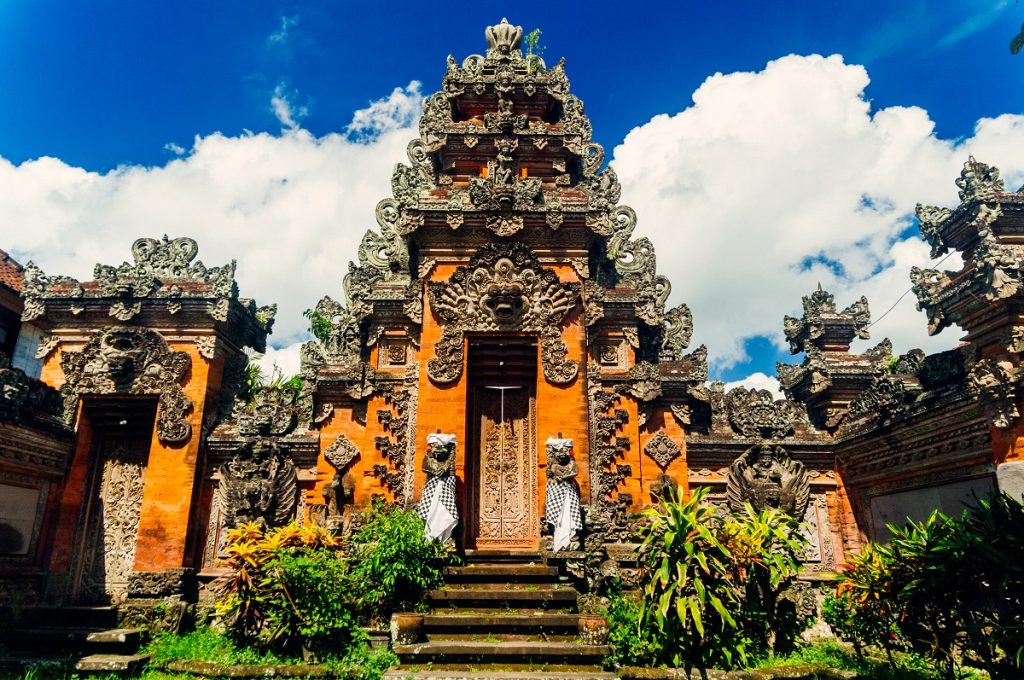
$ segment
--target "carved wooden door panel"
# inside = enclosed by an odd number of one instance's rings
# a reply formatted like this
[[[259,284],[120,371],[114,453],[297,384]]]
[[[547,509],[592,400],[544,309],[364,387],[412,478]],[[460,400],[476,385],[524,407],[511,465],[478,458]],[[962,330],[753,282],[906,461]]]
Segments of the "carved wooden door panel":
[[[128,581],[134,562],[142,498],[151,439],[149,433],[131,436],[106,436],[97,448],[91,490],[84,508],[85,533],[77,595],[82,602],[118,602],[126,598]]]
[[[480,550],[536,550],[539,542],[539,519],[537,515],[537,470],[536,441],[533,411],[534,400],[527,389],[497,390],[478,387],[476,391],[476,408],[478,423],[476,440],[478,485],[476,496],[478,503],[476,530],[476,548]]]

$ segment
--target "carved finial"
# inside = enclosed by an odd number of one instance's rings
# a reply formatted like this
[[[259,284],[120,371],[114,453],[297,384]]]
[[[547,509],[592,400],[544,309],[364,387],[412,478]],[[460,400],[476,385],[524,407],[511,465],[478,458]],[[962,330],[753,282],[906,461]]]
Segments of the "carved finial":
[[[507,57],[514,52],[518,53],[521,49],[522,33],[522,27],[510,25],[505,17],[498,25],[486,27],[485,34],[488,47],[488,56]]]
[[[1000,172],[998,168],[978,161],[971,154],[964,164],[960,177],[954,182],[959,189],[959,197],[962,203],[972,200],[978,200],[982,201],[994,198],[995,194],[1005,191],[1004,181],[1000,177]]]

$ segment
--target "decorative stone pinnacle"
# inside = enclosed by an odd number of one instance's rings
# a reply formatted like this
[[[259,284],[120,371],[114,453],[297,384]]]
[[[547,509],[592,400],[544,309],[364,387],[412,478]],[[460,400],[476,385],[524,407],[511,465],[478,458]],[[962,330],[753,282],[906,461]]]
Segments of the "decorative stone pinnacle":
[[[786,316],[784,320],[784,329],[785,335],[791,346],[791,353],[796,354],[807,351],[811,347],[836,351],[846,351],[855,336],[866,340],[869,336],[867,329],[870,319],[867,300],[863,297],[842,311],[838,311],[832,294],[824,290],[819,282],[817,289],[809,296],[804,296],[802,301],[804,313],[802,319]]]
[[[521,26],[512,26],[504,17],[498,25],[490,26],[485,29],[485,35],[488,47],[488,56],[503,56],[507,57],[514,52],[520,52],[523,30]]]

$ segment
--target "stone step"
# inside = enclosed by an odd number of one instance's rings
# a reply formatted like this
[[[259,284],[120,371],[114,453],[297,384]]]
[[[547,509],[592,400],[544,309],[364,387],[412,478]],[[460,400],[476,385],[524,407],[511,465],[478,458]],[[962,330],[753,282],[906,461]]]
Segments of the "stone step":
[[[547,632],[565,634],[577,634],[579,626],[579,614],[547,613],[523,614],[518,612],[512,613],[488,614],[461,613],[457,611],[452,613],[425,614],[423,622],[423,630],[427,633],[463,630],[473,634],[525,632]]]
[[[415,671],[399,669],[395,669],[387,672],[382,676],[384,680],[616,680],[618,676],[614,673],[592,670],[534,671],[527,670],[517,671],[494,671],[465,669],[461,670],[419,670]]]
[[[87,673],[100,673],[133,674],[141,670],[153,656],[148,654],[121,655],[113,654],[93,654],[81,658],[75,665],[76,670]]]
[[[574,590],[573,585],[556,581],[534,582],[512,582],[495,580],[481,581],[451,582],[447,578],[443,588],[454,590],[468,590],[476,589],[499,590],[532,591],[543,589],[566,590]]]
[[[67,606],[65,607],[34,607],[25,609],[21,613],[20,625],[26,627],[47,628],[80,628],[109,629],[116,628],[118,623],[118,612],[115,606]]]
[[[476,563],[464,566],[447,567],[444,571],[445,582],[450,583],[487,581],[503,583],[514,582],[534,582],[545,581],[556,582],[558,578],[558,569],[539,563]]]
[[[467,564],[480,563],[542,563],[543,561],[540,551],[532,552],[481,550],[467,549],[464,554]]]
[[[456,641],[431,641],[408,645],[394,645],[393,650],[404,664],[414,664],[438,662],[445,663],[471,662],[479,664],[523,663],[569,663],[599,665],[611,648],[604,645],[584,645],[572,642],[514,641]]]
[[[427,596],[428,601],[435,610],[445,610],[453,608],[492,609],[574,609],[577,604],[577,592],[570,588],[542,587],[527,589],[467,588],[446,588],[430,591]]]
[[[142,643],[142,638],[146,631],[140,628],[122,628],[106,629],[84,628],[20,628],[9,631],[4,641],[13,646],[38,648],[39,647],[57,645],[72,646],[77,649],[88,647],[114,645],[137,646]]]

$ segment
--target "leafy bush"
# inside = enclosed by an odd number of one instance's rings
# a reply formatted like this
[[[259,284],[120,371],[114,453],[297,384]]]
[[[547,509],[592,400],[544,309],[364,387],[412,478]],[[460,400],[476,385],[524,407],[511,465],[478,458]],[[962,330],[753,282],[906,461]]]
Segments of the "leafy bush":
[[[339,541],[325,530],[315,525],[301,526],[292,524],[265,532],[255,524],[246,524],[229,531],[227,552],[232,573],[222,581],[217,610],[229,633],[237,640],[261,648],[294,651],[301,647],[322,652],[332,645],[342,650],[356,637],[354,590],[347,565],[333,550]]]
[[[956,519],[936,512],[922,522],[910,522],[904,528],[890,527],[892,538],[889,546],[870,544],[842,570],[836,598],[830,603],[828,622],[838,634],[859,644],[882,644],[890,652],[903,642],[919,653],[927,655],[944,677],[955,678],[964,660],[987,670],[992,678],[1019,678],[1024,664],[1024,568],[1018,556],[1024,553],[1024,505],[1003,494],[977,502]]]
[[[230,638],[207,628],[203,628],[184,634],[177,634],[168,632],[156,633],[147,646],[146,651],[153,655],[153,663],[162,664],[176,660],[199,660],[227,664],[274,664],[287,662],[287,658],[267,651],[261,651],[249,646],[239,646]]]
[[[616,587],[610,594],[608,606],[604,613],[608,621],[609,629],[608,643],[613,649],[606,661],[615,667],[624,665],[641,666],[650,666],[657,663],[659,649],[653,626],[644,625],[642,602],[639,593],[627,593]]]
[[[452,559],[451,549],[425,536],[423,520],[415,513],[382,503],[375,503],[368,513],[365,524],[354,536],[356,561],[353,574],[361,592],[359,606],[363,620],[373,623],[387,622],[393,612],[421,610],[424,606],[423,597],[425,591],[441,586],[443,565]]]
[[[806,540],[796,530],[798,524],[781,512],[768,510],[758,513],[748,506],[743,513],[727,516],[705,503],[707,489],[697,489],[687,501],[672,497],[644,512],[643,542],[639,553],[647,576],[638,626],[651,625],[655,633],[655,655],[660,663],[688,668],[729,667],[745,664],[752,653],[771,653],[775,641],[770,628],[779,620],[777,604],[780,593],[798,573],[797,557]]]

